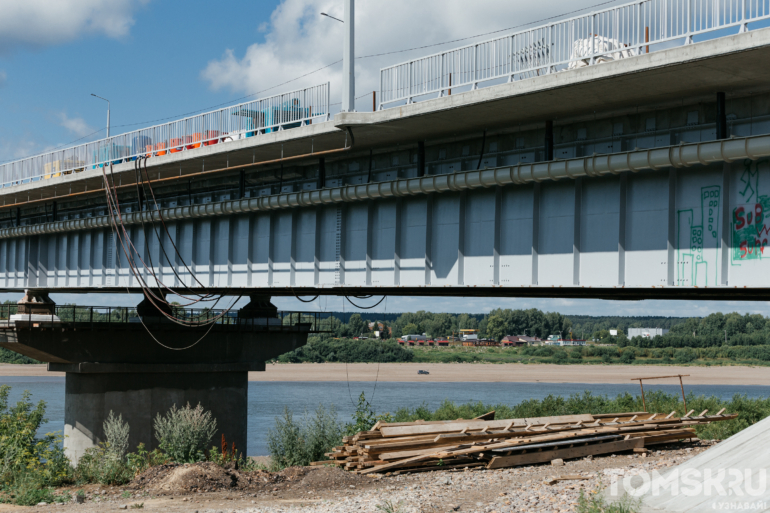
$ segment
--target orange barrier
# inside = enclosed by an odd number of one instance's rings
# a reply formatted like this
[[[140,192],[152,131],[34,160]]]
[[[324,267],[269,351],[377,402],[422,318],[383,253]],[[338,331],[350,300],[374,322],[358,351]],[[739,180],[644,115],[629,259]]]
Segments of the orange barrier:
[[[188,142],[187,149],[193,149],[201,147],[202,133],[195,133],[191,136],[186,136],[187,144]]]
[[[208,141],[204,144],[208,146],[209,145],[213,145],[218,143],[219,141],[219,137],[220,133],[221,132],[217,131],[210,130],[205,132],[205,137]]]
[[[146,158],[149,158],[153,156],[153,146],[151,145],[146,145]]]
[[[170,147],[169,151],[170,153],[174,153],[181,152],[183,149],[184,140],[181,138],[173,138],[175,139],[170,139]]]
[[[155,143],[156,156],[162,156],[167,154],[166,149],[166,143],[157,143],[156,145]],[[161,150],[163,151],[158,151]]]

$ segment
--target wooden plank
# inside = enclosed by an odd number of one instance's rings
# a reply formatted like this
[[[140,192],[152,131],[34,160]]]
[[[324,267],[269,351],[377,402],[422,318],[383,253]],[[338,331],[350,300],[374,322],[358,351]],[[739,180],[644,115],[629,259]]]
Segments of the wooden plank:
[[[697,439],[697,435],[693,432],[684,432],[672,434],[656,435],[642,437],[639,439],[643,440],[644,445],[648,445],[684,439]]]
[[[433,471],[440,471],[459,468],[471,468],[484,466],[488,463],[484,462],[470,462],[468,463],[464,463],[452,465],[433,466],[412,468],[393,472],[394,475],[398,475],[407,473],[411,473]]]
[[[403,426],[390,427],[384,425],[380,427],[381,432],[384,437],[394,437],[407,435],[426,434],[435,434],[456,432],[466,428],[470,430],[480,430],[487,426],[490,429],[500,429],[505,427],[514,421],[514,426],[521,427],[528,425],[559,424],[569,424],[576,423],[580,421],[587,422],[594,422],[592,415],[569,415],[565,416],[548,417],[527,419],[506,419],[490,421],[457,421],[441,424],[422,423]]]
[[[642,439],[631,439],[615,442],[582,446],[555,450],[520,454],[511,456],[493,457],[487,466],[488,469],[494,469],[548,462],[557,459],[568,459],[579,458],[592,455],[615,453],[633,450],[636,447],[644,445]]]
[[[438,451],[458,450],[465,451],[464,453],[482,452],[490,448],[503,448],[534,444],[541,442],[558,441],[564,441],[568,442],[572,439],[597,434],[614,434],[621,433],[636,437],[638,432],[646,434],[659,430],[671,429],[668,424],[658,425],[640,422],[635,425],[609,428],[602,427],[596,428],[584,428],[579,430],[563,431],[555,433],[545,432],[529,432],[519,431],[518,437],[494,443],[491,438],[486,438],[487,444],[477,442],[475,448],[470,446],[474,442],[456,441],[462,445],[446,446],[437,445],[424,449],[417,449],[378,454],[382,460],[394,460],[422,455],[429,455],[434,454]],[[529,436],[521,439],[522,435]],[[491,437],[496,439],[500,437]]]
[[[605,419],[609,418],[612,419],[616,417],[622,418],[627,417],[629,418],[635,415],[642,415],[648,412],[626,412],[622,413],[617,413],[599,414],[595,414],[592,416],[596,419]]]

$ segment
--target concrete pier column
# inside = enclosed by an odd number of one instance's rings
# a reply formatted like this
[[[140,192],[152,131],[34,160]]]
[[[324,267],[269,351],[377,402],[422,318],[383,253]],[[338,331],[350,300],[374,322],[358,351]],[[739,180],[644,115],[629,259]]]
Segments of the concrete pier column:
[[[188,403],[193,407],[200,403],[205,410],[209,410],[217,421],[217,431],[210,445],[219,447],[223,433],[229,445],[233,443],[245,455],[247,443],[248,365],[241,364],[145,365],[119,364],[49,364],[49,370],[66,371],[64,446],[66,454],[75,464],[87,449],[105,441],[103,424],[112,410],[130,425],[129,446],[132,451],[142,442],[149,451],[159,446],[154,430],[154,420],[158,414],[163,415],[173,406],[183,407]]]

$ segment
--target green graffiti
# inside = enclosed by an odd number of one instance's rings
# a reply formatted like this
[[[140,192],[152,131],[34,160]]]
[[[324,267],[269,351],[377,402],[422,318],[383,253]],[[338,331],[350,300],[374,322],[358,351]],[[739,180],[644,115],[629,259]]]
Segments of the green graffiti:
[[[677,285],[684,286],[712,286],[718,284],[719,262],[719,219],[721,192],[721,186],[714,186],[701,187],[699,211],[692,209],[677,211],[677,231],[678,235],[677,256]]]
[[[747,161],[740,179],[741,187],[738,191],[742,202],[732,210],[732,217],[730,221],[731,231],[731,237],[730,258],[733,265],[740,265],[741,262],[749,260],[761,260],[764,256],[764,250],[768,242],[768,228],[765,223],[766,219],[766,213],[770,211],[770,196],[759,194],[759,166],[768,161],[759,161],[755,162]]]

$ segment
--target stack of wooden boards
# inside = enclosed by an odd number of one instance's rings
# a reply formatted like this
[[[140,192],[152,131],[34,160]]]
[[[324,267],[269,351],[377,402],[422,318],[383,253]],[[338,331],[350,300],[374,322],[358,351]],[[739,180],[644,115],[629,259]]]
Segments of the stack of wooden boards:
[[[332,461],[319,462],[315,464],[334,463],[348,470],[363,474],[379,472],[412,472],[483,466],[492,469],[547,462],[557,459],[567,459],[637,450],[655,444],[696,439],[694,425],[733,419],[738,415],[724,415],[724,410],[707,417],[707,410],[694,417],[692,411],[682,417],[675,417],[676,413],[664,414],[640,412],[594,415],[589,414],[534,418],[494,420],[494,412],[475,419],[468,420],[397,423],[378,423],[372,429],[343,439],[343,444],[325,455]]]

